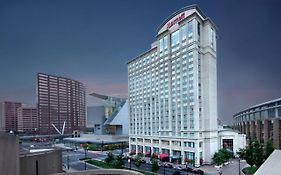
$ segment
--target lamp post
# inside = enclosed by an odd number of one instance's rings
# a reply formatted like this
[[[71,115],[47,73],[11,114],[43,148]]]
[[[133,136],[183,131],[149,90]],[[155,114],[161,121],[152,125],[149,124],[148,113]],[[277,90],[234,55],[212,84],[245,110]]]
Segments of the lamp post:
[[[165,169],[166,165],[167,164],[163,163],[164,171],[164,175],[165,175]]]
[[[130,170],[131,168],[131,158],[128,158],[128,162],[130,165]]]
[[[238,171],[239,169],[238,173],[239,171],[238,175],[241,175],[241,171],[240,162],[240,157],[238,157]]]
[[[67,155],[67,169],[69,169],[69,155]]]
[[[84,148],[85,152],[85,157],[84,164],[84,168],[86,171],[86,160],[87,152],[87,148],[86,147]]]

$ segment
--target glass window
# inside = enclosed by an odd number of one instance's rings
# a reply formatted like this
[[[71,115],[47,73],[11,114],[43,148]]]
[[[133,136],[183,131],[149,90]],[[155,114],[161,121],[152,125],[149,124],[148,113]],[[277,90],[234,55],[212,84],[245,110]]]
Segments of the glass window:
[[[166,49],[168,48],[168,35],[166,35],[163,40],[163,48]]]
[[[187,25],[183,25],[181,28],[181,32],[182,40],[185,40],[187,36]]]
[[[189,21],[188,24],[188,37],[190,37],[191,38],[193,34],[193,30],[192,21]]]
[[[212,48],[214,45],[214,39],[215,35],[214,37],[215,34],[213,29],[211,27],[210,36],[210,40]]]
[[[179,31],[178,30],[174,32],[173,32],[171,36],[171,45],[172,47],[176,45],[177,44],[179,44]]]
[[[164,38],[160,39],[159,49],[160,53],[163,49],[163,39]]]

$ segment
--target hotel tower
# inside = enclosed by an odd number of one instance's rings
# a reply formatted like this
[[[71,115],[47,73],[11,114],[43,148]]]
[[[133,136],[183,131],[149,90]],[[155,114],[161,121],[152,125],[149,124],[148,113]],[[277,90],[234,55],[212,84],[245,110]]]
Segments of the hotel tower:
[[[197,166],[203,163],[210,163],[213,155],[218,149],[217,99],[216,39],[216,26],[196,5],[193,5],[182,8],[171,15],[158,27],[156,37],[149,50],[141,54],[128,62],[128,76],[130,116],[130,123],[129,146],[130,152],[149,154],[157,154],[161,159],[165,159],[183,164],[187,162]]]

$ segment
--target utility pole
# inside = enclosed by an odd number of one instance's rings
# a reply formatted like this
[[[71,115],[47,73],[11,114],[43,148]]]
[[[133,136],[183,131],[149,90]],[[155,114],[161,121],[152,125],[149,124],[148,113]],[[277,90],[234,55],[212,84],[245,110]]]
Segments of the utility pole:
[[[67,169],[69,169],[69,155],[67,155]]]

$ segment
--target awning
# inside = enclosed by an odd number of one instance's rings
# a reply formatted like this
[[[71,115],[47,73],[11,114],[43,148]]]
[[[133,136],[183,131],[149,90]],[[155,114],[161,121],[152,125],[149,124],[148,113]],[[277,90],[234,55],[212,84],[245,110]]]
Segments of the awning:
[[[179,159],[181,157],[177,155],[171,155],[173,156],[169,156],[173,159]]]
[[[148,154],[152,154],[149,152],[145,152],[146,156]]]
[[[164,153],[160,154],[159,153],[159,158],[162,159],[168,157],[169,157],[169,155]]]
[[[135,153],[136,151],[135,150],[131,150],[131,153]]]
[[[138,153],[142,153],[143,151],[142,150],[138,150]]]

